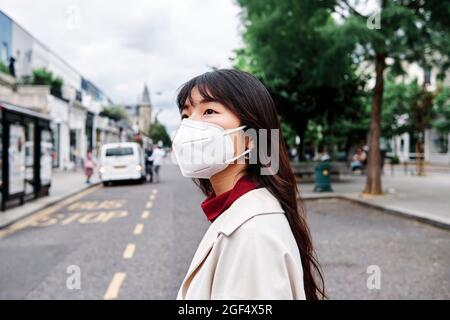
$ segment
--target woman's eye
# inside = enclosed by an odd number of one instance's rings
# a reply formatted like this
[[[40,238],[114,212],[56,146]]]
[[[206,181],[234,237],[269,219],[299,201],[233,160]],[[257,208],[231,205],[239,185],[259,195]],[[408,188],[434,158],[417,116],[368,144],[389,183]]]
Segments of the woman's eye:
[[[212,114],[217,113],[217,112],[211,109],[207,109],[207,111],[206,109],[204,114],[208,114],[208,115]]]

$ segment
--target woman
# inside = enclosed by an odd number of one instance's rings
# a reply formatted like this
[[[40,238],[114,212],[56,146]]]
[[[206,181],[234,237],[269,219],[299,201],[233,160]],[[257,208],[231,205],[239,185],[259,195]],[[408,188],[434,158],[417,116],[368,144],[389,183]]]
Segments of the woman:
[[[307,224],[302,210],[298,205],[298,192],[295,178],[291,169],[287,152],[280,131],[273,142],[270,134],[258,136],[259,142],[243,133],[255,130],[280,128],[273,100],[264,85],[250,74],[236,70],[216,70],[196,77],[184,84],[180,90],[177,99],[182,118],[181,125],[173,139],[173,149],[183,175],[192,178],[207,197],[201,206],[211,224],[199,246],[178,293],[177,299],[324,299],[323,280],[318,263],[315,257]],[[272,151],[271,143],[277,147],[279,166],[272,169],[266,159],[255,147],[261,145],[261,138]],[[317,274],[320,279],[321,286],[315,279]]]
[[[92,148],[89,148],[88,153],[87,151],[86,159],[84,163],[84,168],[86,179],[86,183],[89,184],[91,183],[90,179],[94,171],[95,163],[94,159],[93,154]]]

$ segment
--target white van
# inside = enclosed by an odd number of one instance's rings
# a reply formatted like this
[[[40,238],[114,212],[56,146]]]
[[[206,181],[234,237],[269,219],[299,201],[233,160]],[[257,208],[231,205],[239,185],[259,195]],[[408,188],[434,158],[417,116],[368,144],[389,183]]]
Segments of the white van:
[[[125,142],[121,143],[111,143],[105,144],[101,147],[99,172],[100,178],[104,185],[108,185],[110,182],[122,180],[134,180],[144,182],[146,178],[145,169],[145,159],[143,150],[138,143],[130,142]]]

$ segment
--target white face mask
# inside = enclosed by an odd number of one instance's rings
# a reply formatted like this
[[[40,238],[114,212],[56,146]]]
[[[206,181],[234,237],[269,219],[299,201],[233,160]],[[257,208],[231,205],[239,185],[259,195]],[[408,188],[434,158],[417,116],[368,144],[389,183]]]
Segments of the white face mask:
[[[246,126],[242,126],[234,129],[227,130],[217,125],[202,121],[192,120],[185,117],[182,122],[173,139],[172,146],[179,166],[184,177],[199,178],[209,178],[215,174],[225,169],[228,165],[251,151],[250,149],[235,157],[234,145],[230,135],[231,133],[242,130]]]

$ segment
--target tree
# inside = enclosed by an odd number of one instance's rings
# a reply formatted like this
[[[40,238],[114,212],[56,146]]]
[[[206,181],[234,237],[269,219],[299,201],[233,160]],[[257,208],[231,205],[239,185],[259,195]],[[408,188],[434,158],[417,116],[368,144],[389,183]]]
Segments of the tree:
[[[295,0],[239,0],[238,3],[242,8],[241,18],[245,29],[243,36],[245,47],[236,51],[235,67],[250,72],[260,79],[268,88],[272,95],[283,120],[289,123],[300,138],[299,152],[300,158],[304,158],[303,148],[305,141],[305,134],[310,120],[334,122],[348,109],[358,110],[361,106],[358,96],[360,88],[359,79],[356,78],[351,55],[354,45],[343,46],[336,33],[337,26],[331,16],[335,1]]]
[[[403,73],[404,64],[416,62],[423,67],[436,66],[442,75],[448,68],[450,63],[448,54],[450,49],[450,26],[448,22],[450,18],[450,7],[447,1],[433,0],[423,1],[405,0],[393,1],[381,0],[378,7],[369,14],[362,14],[357,7],[346,0],[336,1],[335,11],[339,13],[344,22],[339,29],[348,41],[356,41],[355,54],[358,59],[368,61],[374,65],[374,72],[375,84],[373,88],[371,120],[370,128],[367,178],[364,192],[371,194],[382,194],[380,145],[382,104],[384,89],[384,74],[387,69],[391,69],[394,73]],[[369,1],[359,2],[360,7],[368,7]],[[378,20],[379,25],[371,23]]]
[[[383,105],[381,125],[384,137],[391,137],[402,134],[406,132],[410,133],[415,145],[417,172],[420,176],[424,174],[424,144],[425,130],[431,127],[434,115],[433,104],[433,100],[434,94],[426,89],[426,85],[420,85],[416,79],[408,83],[404,81],[397,81],[392,77],[388,77],[383,98]]]
[[[160,123],[160,122],[156,120],[150,127],[149,132],[149,136],[153,141],[155,143],[159,142],[157,141],[162,141],[164,145],[169,146],[171,145],[171,140],[164,125]]]
[[[444,133],[450,133],[450,87],[442,87],[442,86],[437,89],[435,99],[434,97],[433,106],[434,114],[435,116],[432,122],[433,127],[435,127],[439,132]]]

